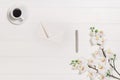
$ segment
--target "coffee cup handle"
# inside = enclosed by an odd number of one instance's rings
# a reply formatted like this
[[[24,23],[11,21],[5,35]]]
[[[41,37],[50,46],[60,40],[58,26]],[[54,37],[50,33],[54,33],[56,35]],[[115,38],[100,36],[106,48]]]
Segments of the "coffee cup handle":
[[[22,22],[24,19],[23,17],[20,17],[19,20],[20,21]]]

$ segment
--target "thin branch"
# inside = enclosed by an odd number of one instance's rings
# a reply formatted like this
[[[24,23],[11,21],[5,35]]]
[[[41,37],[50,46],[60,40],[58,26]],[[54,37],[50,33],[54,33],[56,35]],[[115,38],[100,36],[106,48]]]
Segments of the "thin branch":
[[[120,74],[116,68],[115,64],[115,60],[116,59],[112,60],[113,64],[112,66],[111,61],[109,58],[108,61],[109,64],[120,77]]]
[[[88,65],[88,67],[94,70],[98,73],[98,69],[97,68],[92,66],[93,65]]]
[[[120,77],[120,74],[116,68],[115,61],[115,59],[116,57],[112,60],[113,64],[111,64],[111,59],[108,59],[108,62],[109,64]],[[106,53],[105,55],[104,49],[101,49],[105,58],[106,58]],[[112,77],[116,78],[118,77],[116,77],[112,75],[111,74]],[[120,78],[118,79],[119,80],[120,80]]]
[[[104,49],[101,49],[104,57],[106,58],[106,53],[105,55]]]
[[[120,80],[120,78],[116,77],[117,76],[111,75],[109,73],[109,77],[116,78],[114,79]]]
[[[114,67],[111,63],[110,61],[112,60],[108,59],[108,62],[111,67],[114,68]]]
[[[114,69],[116,73],[120,76],[120,74],[116,68],[115,62],[115,58],[113,61],[113,63]]]

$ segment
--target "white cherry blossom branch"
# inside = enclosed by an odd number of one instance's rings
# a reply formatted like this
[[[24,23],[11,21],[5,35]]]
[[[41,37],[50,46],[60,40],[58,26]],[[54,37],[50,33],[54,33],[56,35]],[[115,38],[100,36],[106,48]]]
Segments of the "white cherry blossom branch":
[[[103,47],[104,43],[103,32],[99,30],[94,28],[95,27],[91,27],[90,29],[91,31],[90,35],[91,37],[90,39],[91,45],[97,45],[99,47],[98,51],[97,51],[92,55],[93,59],[88,60],[88,62],[84,60],[79,59],[77,60],[73,60],[72,59],[71,64],[73,68],[73,70],[77,70],[81,73],[80,74],[86,71],[90,72],[89,76],[92,80],[96,80],[96,78],[94,77],[97,77],[97,80],[109,80],[106,78],[110,77],[115,79],[120,80],[120,74],[116,67],[115,61],[116,57],[116,54],[115,56],[112,52],[108,51],[107,53],[105,49],[104,51],[104,45]],[[119,76],[113,75],[112,70],[114,70],[118,75]],[[91,69],[95,71],[93,71],[91,73]],[[93,76],[93,75],[97,75],[97,76]],[[113,56],[113,58],[110,57]],[[108,68],[106,67],[109,66]],[[102,53],[102,57],[101,55]],[[88,68],[90,69],[87,69]],[[105,75],[106,74],[108,75]]]

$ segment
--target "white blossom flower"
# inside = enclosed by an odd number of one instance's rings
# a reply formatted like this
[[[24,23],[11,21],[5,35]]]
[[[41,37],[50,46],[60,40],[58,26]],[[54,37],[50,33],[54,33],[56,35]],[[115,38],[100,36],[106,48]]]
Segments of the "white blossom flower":
[[[90,32],[90,37],[91,37],[95,36],[95,32],[90,31],[92,32]]]
[[[98,31],[95,36],[97,36],[101,38],[105,36],[104,35],[103,31]]]
[[[95,45],[104,45],[104,38],[101,38],[97,36],[93,36],[95,37],[91,37],[90,42],[92,46]]]
[[[105,80],[105,76],[101,74],[100,75],[99,74],[97,78],[100,80]]]
[[[90,42],[92,46],[95,45],[97,45],[97,42],[96,37],[91,37]]]
[[[112,58],[114,54],[111,49],[107,49],[106,51],[105,49],[105,52],[108,58]]]

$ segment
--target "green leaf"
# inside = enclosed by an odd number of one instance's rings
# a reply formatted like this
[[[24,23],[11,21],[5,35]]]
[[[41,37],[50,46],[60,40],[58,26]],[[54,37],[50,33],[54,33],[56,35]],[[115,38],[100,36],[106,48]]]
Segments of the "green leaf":
[[[96,29],[95,32],[96,33],[99,31]]]
[[[74,62],[74,60],[71,61]]]
[[[113,60],[115,59],[111,58],[109,59]]]
[[[116,58],[116,54],[114,54],[114,61]]]
[[[110,70],[107,70],[106,77],[109,77],[111,73]]]
[[[92,27],[89,28],[92,29]]]
[[[91,32],[93,32],[95,28],[96,27],[90,27]]]
[[[116,57],[116,54],[113,55]]]
[[[78,63],[78,60],[74,61],[77,63]]]

